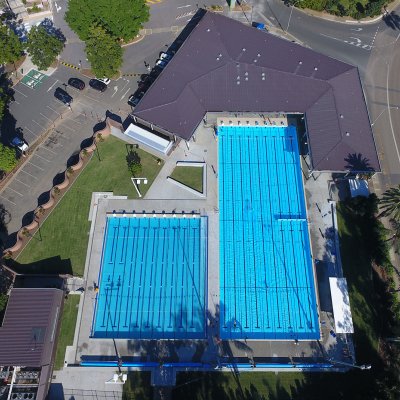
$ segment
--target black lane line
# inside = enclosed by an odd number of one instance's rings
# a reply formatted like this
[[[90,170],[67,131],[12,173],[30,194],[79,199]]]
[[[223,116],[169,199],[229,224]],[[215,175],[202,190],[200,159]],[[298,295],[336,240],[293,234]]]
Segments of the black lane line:
[[[236,254],[234,250],[235,248],[235,228],[234,224],[235,218],[235,210],[234,203],[233,199],[234,199],[233,185],[234,173],[234,169],[232,165],[232,159],[230,160],[231,168],[231,192],[232,214],[232,247],[233,257],[234,279],[234,289],[233,293],[234,303],[234,320],[236,321],[237,314],[236,295],[236,258],[235,256]],[[230,153],[232,156],[232,138],[230,141],[231,153]]]
[[[168,219],[168,225],[164,230],[164,236],[166,237],[165,250],[166,248],[165,265],[165,280],[163,277],[163,296],[165,296],[161,299],[163,304],[162,306],[163,310],[162,315],[162,322],[161,326],[164,332],[165,328],[166,318],[166,309],[168,298],[167,294],[168,288],[168,268],[170,264],[169,262],[170,252],[170,244],[169,246],[170,238],[170,219]],[[168,236],[166,236],[166,231],[168,234]]]
[[[128,315],[132,313],[128,310],[132,308],[131,293],[131,287],[132,289],[132,294],[133,292],[132,271],[134,269],[133,264],[134,260],[133,256],[134,250],[136,246],[136,238],[135,240],[137,228],[133,227],[132,245],[131,252],[130,263],[129,272],[128,291],[126,301],[126,310],[124,327],[126,328],[128,327],[127,323]]]
[[[297,262],[294,245],[292,247],[294,264],[294,269],[296,285],[297,300],[298,298],[297,304],[299,319],[299,329],[303,329],[303,325],[301,308],[300,303],[299,287],[298,272],[298,267]],[[299,196],[299,192],[298,185],[301,183],[297,181],[298,174],[297,171],[297,164],[293,163],[294,152],[293,143],[293,137],[289,136],[290,149],[292,156],[292,164],[294,168],[292,168],[294,178],[294,182],[296,193],[297,204],[301,207],[301,200]],[[292,239],[292,243],[294,244],[293,225],[291,231]],[[305,217],[301,212],[300,214],[301,217]],[[301,229],[301,222],[300,227]]]
[[[134,272],[132,284],[132,299],[130,302],[130,304],[129,327],[133,326],[132,325],[132,313],[133,301],[131,301],[135,298],[140,299],[137,297],[135,297],[136,291],[135,287],[136,285],[136,274],[138,270],[138,254],[140,243],[139,241],[140,237],[140,228],[141,230],[140,218],[137,222],[137,227],[135,228],[137,244],[136,242],[135,247],[135,255],[133,259],[134,267]],[[136,318],[138,318],[139,304],[138,300],[135,301],[136,311],[135,309],[136,314]]]
[[[252,234],[253,260],[254,282],[254,288],[256,315],[256,324],[255,328],[260,328],[259,323],[259,317],[257,289],[257,274],[256,261],[255,240],[256,236],[254,230],[254,214],[252,210],[251,215],[251,228]],[[251,207],[253,210],[253,190],[252,175],[250,159],[250,137],[247,137],[247,142],[248,149],[247,147],[248,155],[248,161],[249,181],[250,190],[249,190],[251,201]],[[256,136],[256,144],[258,140]],[[255,134],[254,130],[252,134]]]
[[[145,240],[147,229],[147,228],[143,226],[142,229],[143,235],[142,246],[141,255],[140,268],[139,281],[138,302],[138,309],[135,323],[135,327],[139,329],[138,321],[142,311],[139,311],[139,304],[143,303],[141,300],[141,289],[142,283],[143,267],[143,263],[145,248],[145,244],[146,240]],[[141,330],[140,328],[140,332],[141,334]]]
[[[119,222],[117,226],[113,226],[114,229],[113,236],[111,251],[111,253],[109,261],[107,262],[112,263],[113,263],[115,246],[115,240],[117,235],[118,237],[119,231]]]
[[[141,312],[140,323],[141,335],[142,337],[142,332],[144,321],[145,315],[144,308],[145,304],[145,300],[144,296],[146,295],[146,278],[147,272],[148,258],[149,242],[148,244],[150,237],[150,221],[147,217],[148,224],[145,231],[144,241],[145,245],[144,248],[144,252],[145,256],[142,256],[142,267],[140,267],[144,270],[143,275],[143,280],[141,280],[141,288],[143,285],[143,299],[139,298],[141,301]]]
[[[276,258],[276,251],[274,243],[275,237],[274,211],[272,205],[273,196],[271,192],[273,181],[270,176],[271,168],[273,169],[273,162],[269,163],[269,158],[266,164],[267,168],[266,169],[266,174],[268,178],[268,183],[269,183],[267,187],[270,201],[269,202],[270,214],[269,212],[271,231],[271,242],[273,261],[273,265],[272,265],[275,277],[275,293],[277,309],[278,322],[278,326],[280,326],[279,305],[277,294],[277,283],[276,264],[275,266]],[[272,138],[268,136],[265,141],[266,147],[267,152],[269,152],[271,147],[269,144]],[[275,322],[275,317],[274,320]]]
[[[109,309],[109,317],[111,320],[112,327],[113,326],[115,325],[116,316],[115,313],[116,310],[114,310],[114,323],[113,321],[110,309],[112,300],[113,298],[113,292],[115,275],[116,271],[115,272],[116,266],[117,255],[118,249],[118,244],[119,240],[116,241],[118,242],[113,241],[113,245],[115,242],[115,259],[113,263],[113,267],[111,280],[110,284],[111,288],[110,302]],[[118,240],[119,238],[119,233],[121,224],[120,219],[118,219]],[[115,307],[117,302],[118,301],[115,301]]]
[[[156,248],[155,243],[156,245],[156,232],[157,228],[152,228],[148,231],[153,230],[153,243],[151,257],[150,275],[149,286],[148,300],[147,313],[147,321],[145,327],[148,328],[150,327],[150,317],[151,313],[150,306],[151,301],[152,285],[153,278],[154,260],[154,253]],[[155,275],[156,277],[156,273],[155,271]]]
[[[176,253],[176,245],[175,247],[176,241],[176,231],[177,227],[173,226],[173,240],[172,247],[173,251],[172,258],[171,266],[170,285],[170,292],[169,313],[169,321],[168,328],[172,328],[171,322],[172,318],[172,312],[173,292],[173,285],[174,281],[173,278],[174,268]]]
[[[195,266],[196,268],[195,256],[196,242],[198,242],[198,239],[196,240],[200,235],[200,231],[197,237],[196,235],[197,229],[192,227],[193,235],[193,239],[194,245],[193,243],[192,260],[192,270],[191,274],[194,278],[195,274]],[[194,328],[194,300],[195,292],[194,288],[195,282],[193,278],[191,281],[192,285],[191,298],[191,319],[190,328]],[[200,260],[200,247],[201,246],[197,247],[199,252],[198,255],[197,259]],[[200,280],[197,281],[200,283]],[[201,243],[197,243],[198,245]]]
[[[185,263],[185,251],[187,239],[186,236],[187,232],[187,228],[186,227],[182,227],[179,232],[183,231],[183,240],[181,248],[182,254],[182,261],[181,276],[181,282],[180,311],[180,323],[179,328],[183,328],[183,300],[182,302],[183,296],[184,285],[185,267],[184,269]]]
[[[276,183],[278,196],[279,208],[279,213],[281,217],[280,191],[279,188],[278,178],[279,180],[278,169],[278,165],[276,159],[276,145],[275,141],[276,137],[272,135],[273,143],[274,155],[275,175],[277,178]],[[281,328],[280,314],[279,303],[277,273],[277,268],[276,264],[275,251],[274,252],[274,265],[275,275],[276,297],[277,310],[278,318],[278,324],[277,328]],[[271,213],[271,218],[273,217]]]
[[[221,180],[223,188],[221,195],[222,199],[221,204],[225,204],[225,199],[224,194],[226,191],[225,163],[224,158],[224,147],[223,142],[225,142],[224,138],[225,137],[221,136],[220,141],[218,145],[222,147],[220,152],[221,158],[219,166],[219,170],[222,175],[222,180]],[[226,269],[226,250],[225,239],[224,241],[223,250],[222,254],[223,260],[222,259],[223,267],[223,276],[224,282],[223,289],[224,287],[223,294],[223,328],[227,330],[226,319]],[[226,237],[225,226],[226,216],[226,212],[225,207],[222,207],[223,210],[221,228],[220,228],[223,232],[224,240]],[[222,241],[220,236],[220,245]]]
[[[239,151],[239,159],[240,171],[238,172],[240,179],[240,190],[241,188],[240,198],[242,199],[241,204],[241,209],[242,232],[242,237],[243,271],[244,285],[245,307],[245,329],[248,329],[248,318],[247,295],[247,291],[246,268],[246,258],[245,254],[246,254],[245,244],[244,225],[243,198],[244,192],[243,187],[242,164],[243,166],[242,159],[242,151]],[[242,141],[240,136],[238,136],[237,140],[239,143],[239,148],[242,148]]]
[[[265,242],[267,236],[264,230],[264,211],[263,213],[265,203],[267,202],[266,199],[263,199],[262,192],[262,186],[261,177],[262,169],[260,163],[260,159],[259,142],[257,139],[256,146],[256,152],[258,164],[259,172],[258,177],[259,195],[261,218],[262,238],[261,243],[262,241],[263,257],[264,261],[265,291],[266,311],[267,323],[267,329],[270,329],[269,314],[268,292],[267,275],[267,263],[266,259]],[[265,141],[265,137],[260,135],[260,141]],[[269,186],[269,181],[268,183],[266,186]]]
[[[121,294],[119,304],[118,320],[118,324],[117,325],[119,330],[120,325],[121,313],[121,308],[123,300],[123,297],[125,285],[125,275],[127,259],[127,248],[129,241],[130,218],[128,218],[128,225],[127,229],[125,229],[124,235],[126,235],[125,246],[124,245],[125,251],[124,250],[125,258],[123,265],[123,272],[122,276],[123,278],[121,282],[120,281],[121,287]],[[125,312],[126,314],[126,309]]]
[[[165,254],[166,248],[167,248],[165,244],[166,240],[166,228],[164,227],[160,228],[163,229],[162,249],[162,261],[161,266],[160,287],[159,303],[158,310],[159,310],[158,317],[158,321],[157,328],[161,328],[160,321],[160,319],[163,314],[161,303],[161,302],[163,298],[163,284],[164,266],[167,260]]]
[[[284,266],[285,278],[286,288],[287,306],[289,322],[288,328],[292,328],[292,322],[290,300],[289,293],[288,278],[286,250],[285,241],[286,237],[282,229],[282,242],[284,258]],[[286,183],[286,189],[288,205],[288,212],[289,216],[292,216],[291,201],[290,203],[289,188],[288,173],[286,161],[286,157],[285,152],[286,138],[285,135],[282,139],[282,146],[283,146],[282,150],[283,156],[284,172]],[[281,228],[287,224],[281,221]],[[293,234],[292,236],[292,244],[293,242]],[[290,229],[291,227],[291,221],[290,223]]]

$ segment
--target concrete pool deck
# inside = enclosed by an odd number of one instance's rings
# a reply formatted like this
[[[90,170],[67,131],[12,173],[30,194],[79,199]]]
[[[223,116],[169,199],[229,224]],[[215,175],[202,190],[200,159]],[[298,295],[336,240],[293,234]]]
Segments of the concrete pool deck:
[[[82,296],[74,345],[67,350],[66,363],[70,365],[78,365],[84,356],[116,359],[116,351],[112,339],[91,339],[90,335],[93,317],[95,298],[95,286],[98,280],[105,225],[107,212],[118,211],[155,212],[197,212],[208,217],[208,297],[207,340],[115,340],[117,350],[120,356],[142,361],[169,362],[198,362],[216,364],[221,361],[254,362],[277,362],[288,363],[311,362],[326,362],[328,357],[342,361],[344,352],[351,344],[347,344],[348,339],[338,335],[335,339],[329,334],[332,324],[332,313],[327,306],[319,312],[322,336],[320,341],[289,341],[235,340],[222,342],[218,339],[219,331],[219,226],[217,141],[213,134],[213,128],[205,128],[202,123],[196,133],[196,142],[191,142],[189,149],[183,141],[166,160],[165,164],[144,198],[139,200],[122,200],[100,199],[95,210],[88,248],[85,272],[85,291]],[[313,202],[325,203],[329,197],[329,174],[319,176],[317,181],[310,179],[304,182],[314,257],[322,260],[321,268],[325,265],[330,265],[325,257],[327,241],[319,232],[333,226],[333,215],[328,213],[323,218]],[[195,161],[206,162],[207,184],[207,198],[201,198],[166,181],[179,161]],[[320,304],[329,304],[330,291],[322,290],[326,277],[317,274],[319,290]]]

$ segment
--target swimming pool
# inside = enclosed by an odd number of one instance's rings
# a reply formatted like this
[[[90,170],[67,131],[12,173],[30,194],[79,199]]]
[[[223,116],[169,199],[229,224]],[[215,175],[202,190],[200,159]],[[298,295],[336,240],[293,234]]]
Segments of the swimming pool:
[[[301,340],[320,339],[314,278],[296,131],[295,127],[252,127],[224,126],[218,128],[219,156],[220,252],[220,330],[222,339],[262,339]]]
[[[205,330],[207,257],[207,219],[198,215],[178,216],[169,215],[152,217],[135,216],[131,214],[115,215],[108,215],[104,238],[101,270],[99,276],[99,285],[92,329],[92,338],[152,339],[171,339],[204,338]]]

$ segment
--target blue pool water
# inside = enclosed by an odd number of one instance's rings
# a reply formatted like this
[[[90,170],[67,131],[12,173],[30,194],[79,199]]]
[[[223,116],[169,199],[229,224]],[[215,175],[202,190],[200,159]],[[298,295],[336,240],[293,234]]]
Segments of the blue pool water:
[[[157,339],[166,338],[170,339],[204,338],[205,334],[207,248],[206,243],[207,221],[205,217],[150,217],[152,218],[128,216],[107,217],[96,307],[92,331],[92,338]]]
[[[220,254],[220,319],[221,339],[316,339],[320,338],[313,270],[296,131],[295,127],[220,127],[218,131],[219,151]]]

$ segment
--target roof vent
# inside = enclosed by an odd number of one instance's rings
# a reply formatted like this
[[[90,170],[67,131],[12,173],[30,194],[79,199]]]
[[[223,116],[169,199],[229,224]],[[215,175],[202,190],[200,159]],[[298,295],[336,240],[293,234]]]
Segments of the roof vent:
[[[210,32],[210,28],[206,28],[208,29],[205,31]]]
[[[222,54],[220,52],[219,57],[222,57]]]
[[[343,119],[344,118],[343,114],[340,114],[340,118]]]
[[[260,57],[262,55],[259,53],[258,52],[257,57]]]
[[[256,62],[259,60],[255,59],[253,61],[254,63],[258,63]]]
[[[240,80],[240,76],[237,76],[237,80]]]
[[[302,65],[302,61],[299,61],[299,65]]]
[[[221,59],[218,57],[215,59],[218,61]]]
[[[246,50],[246,48],[242,48],[242,51],[245,52]]]
[[[240,85],[240,81],[237,81],[237,85]]]
[[[248,74],[248,72],[245,72],[245,76],[249,75]]]
[[[245,80],[248,81],[248,77],[245,77]]]
[[[317,71],[319,69],[316,67],[314,67],[314,70]]]
[[[349,137],[350,136],[350,132],[346,132],[346,136]]]

